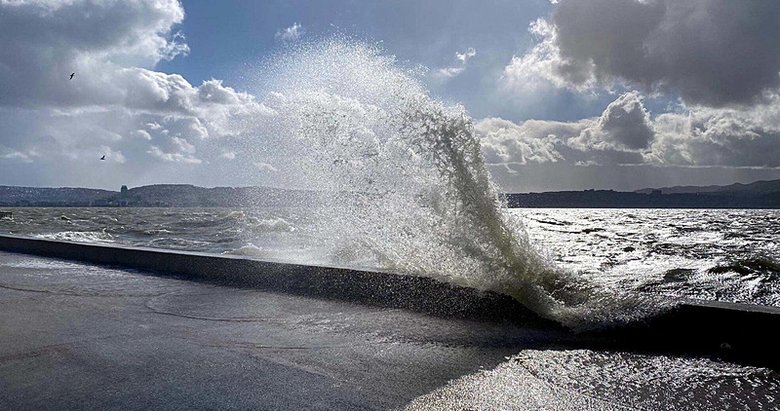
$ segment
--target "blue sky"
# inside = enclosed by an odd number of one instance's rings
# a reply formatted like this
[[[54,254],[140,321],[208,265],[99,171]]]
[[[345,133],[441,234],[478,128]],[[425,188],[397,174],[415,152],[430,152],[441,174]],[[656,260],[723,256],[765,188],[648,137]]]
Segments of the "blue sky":
[[[472,60],[473,67],[456,79],[445,84],[429,83],[429,88],[443,99],[465,103],[475,115],[488,115],[502,109],[502,105],[491,102],[483,92],[483,82],[492,82],[512,56],[529,48],[533,41],[528,30],[529,23],[553,9],[548,0],[513,1],[509,0],[493,1],[487,8],[482,2],[441,0],[435,1],[277,1],[233,1],[228,5],[205,1],[183,1],[188,16],[179,28],[185,35],[191,50],[187,57],[161,62],[157,69],[167,72],[182,73],[193,85],[212,78],[230,79],[230,84],[240,89],[252,89],[252,72],[260,63],[286,45],[275,37],[276,33],[297,23],[303,27],[303,38],[310,41],[340,34],[378,45],[398,59],[401,64],[420,65],[435,69],[455,64],[455,53],[464,51],[471,47],[479,51],[479,58]],[[600,109],[567,104],[564,98],[564,104],[553,100],[548,104],[574,108],[571,113],[564,109],[546,110],[536,105],[519,110],[506,110],[506,114],[519,118],[530,115],[572,119],[600,113]]]
[[[285,184],[291,161],[252,125],[262,123],[273,109],[275,86],[269,79],[276,60],[305,44],[311,48],[337,37],[378,47],[383,55],[396,57],[395,65],[412,70],[432,96],[449,104],[462,104],[471,116],[494,180],[507,192],[595,188],[633,189],[675,184],[725,184],[780,177],[780,3],[719,0],[594,0],[324,1],[26,0],[0,2],[0,185],[117,187],[122,184],[191,183],[206,185]],[[105,163],[94,164],[103,153],[107,155]]]

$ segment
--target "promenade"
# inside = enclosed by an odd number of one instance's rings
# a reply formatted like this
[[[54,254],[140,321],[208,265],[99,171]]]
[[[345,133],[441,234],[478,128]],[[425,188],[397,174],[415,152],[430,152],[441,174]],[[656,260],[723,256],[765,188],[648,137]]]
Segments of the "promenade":
[[[761,405],[778,392],[776,372],[729,365],[719,385],[718,371],[721,363],[610,351],[599,352],[572,348],[577,338],[560,329],[530,325],[438,317],[395,308],[385,308],[164,277],[133,271],[0,251],[0,409],[398,409],[408,405],[413,409],[511,408],[516,409],[624,409],[649,403],[669,409],[730,404],[700,392],[693,397],[664,395],[664,389],[696,376],[682,375],[672,370],[692,366],[711,370],[706,384],[718,386],[724,401]],[[656,376],[652,384],[641,385],[641,377],[655,360],[673,371]],[[636,385],[627,384],[622,392],[610,394],[609,388],[628,378],[637,378]],[[744,378],[753,388],[733,383]],[[615,369],[631,372],[622,376]]]
[[[459,376],[494,366],[523,347],[537,347],[555,338],[546,332],[452,320],[437,319],[399,310],[385,309],[151,276],[131,271],[98,267],[71,262],[0,252],[0,409],[308,409],[383,409],[399,407]]]

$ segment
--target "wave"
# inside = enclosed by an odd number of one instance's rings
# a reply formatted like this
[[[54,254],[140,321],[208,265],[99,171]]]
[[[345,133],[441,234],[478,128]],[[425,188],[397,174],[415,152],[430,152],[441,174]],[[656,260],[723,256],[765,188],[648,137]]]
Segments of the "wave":
[[[737,273],[744,276],[749,275],[764,276],[768,278],[780,276],[780,263],[770,257],[762,256],[751,258],[739,259],[726,264],[718,265],[709,269],[708,272],[712,274],[719,274],[731,272]]]
[[[291,223],[284,219],[279,217],[275,218],[267,219],[254,219],[250,224],[250,226],[253,231],[268,232],[291,232],[296,231],[296,227]]]
[[[44,239],[79,242],[92,243],[110,243],[114,242],[114,237],[109,233],[105,231],[60,231],[62,232],[38,234],[33,237]]]
[[[245,245],[233,250],[223,252],[222,254],[236,255],[258,257],[263,257],[267,255],[264,249],[251,243]]]
[[[169,230],[165,229],[150,229],[146,230],[143,230],[142,233],[144,235],[151,236],[164,235],[173,233]]]
[[[161,237],[159,238],[155,238],[151,240],[140,243],[139,245],[156,248],[166,248],[184,250],[197,250],[195,251],[208,250],[211,246],[212,242],[176,237]]]
[[[322,207],[317,220],[321,238],[328,239],[334,261],[341,263],[372,258],[379,267],[404,274],[428,276],[460,285],[509,294],[541,315],[578,329],[628,321],[655,311],[659,305],[640,296],[597,287],[580,276],[556,267],[532,246],[521,223],[509,216],[487,169],[471,118],[461,105],[449,106],[431,97],[418,79],[418,72],[402,68],[392,56],[384,55],[379,48],[339,37],[320,42],[305,44],[278,57],[272,65],[273,90],[263,104],[276,114],[258,121],[258,138],[251,145],[266,144],[270,134],[281,142],[304,177],[303,184],[340,195],[337,207]]]

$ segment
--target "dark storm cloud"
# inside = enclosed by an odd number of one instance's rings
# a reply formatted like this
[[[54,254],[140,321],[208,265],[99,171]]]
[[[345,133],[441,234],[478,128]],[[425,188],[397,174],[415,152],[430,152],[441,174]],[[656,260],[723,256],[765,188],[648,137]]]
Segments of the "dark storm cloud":
[[[544,151],[557,153],[556,162],[526,161],[527,165],[509,156],[491,158],[498,175],[505,169],[520,175],[520,167],[550,169],[554,163],[562,170],[588,170],[599,169],[590,183],[595,185],[630,175],[627,170],[653,171],[649,175],[661,175],[660,169],[671,170],[670,174],[697,176],[694,181],[703,181],[701,173],[682,170],[709,170],[721,176],[747,169],[755,176],[777,176],[780,165],[780,1],[678,0],[561,0],[550,17],[534,21],[528,29],[537,40],[534,46],[522,55],[516,55],[505,68],[499,85],[511,95],[523,98],[533,94],[563,92],[594,101],[627,89],[637,88],[653,96],[656,113],[648,113],[638,92],[624,93],[607,106],[599,116],[564,123],[551,121],[519,122],[514,129],[523,131],[512,138],[521,142],[543,140],[552,143]],[[505,138],[500,145],[510,147],[519,143]],[[497,151],[493,142],[484,149],[488,154]],[[524,159],[544,158],[525,154]]]
[[[507,68],[506,75],[520,75],[520,67],[526,72],[533,69],[531,62],[545,69],[544,76],[559,83],[564,82],[576,87],[597,83],[606,84],[621,82],[653,92],[679,94],[687,103],[714,106],[755,103],[768,92],[777,92],[780,82],[780,1],[692,0],[562,0],[549,21],[537,22],[535,30],[544,40],[529,55],[515,59]]]
[[[595,124],[583,130],[578,138],[572,140],[572,143],[585,149],[607,149],[614,148],[622,151],[639,150],[647,148],[653,140],[655,136],[649,114],[644,107],[639,92],[633,91],[624,94],[608,105]]]

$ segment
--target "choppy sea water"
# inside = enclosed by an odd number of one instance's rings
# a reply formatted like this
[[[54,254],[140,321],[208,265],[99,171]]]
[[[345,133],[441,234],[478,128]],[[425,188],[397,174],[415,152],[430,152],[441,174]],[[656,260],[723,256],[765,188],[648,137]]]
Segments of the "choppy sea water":
[[[642,292],[723,301],[780,306],[780,210],[680,209],[516,209],[511,212],[522,215],[533,244],[560,267],[580,272],[599,283]]]
[[[629,289],[646,294],[780,306],[780,210],[582,209],[510,209],[508,218],[523,222],[515,227],[527,230],[531,245],[549,261],[567,271],[576,272],[596,283],[612,289]],[[227,209],[163,208],[13,208],[13,218],[0,220],[0,233],[42,238],[94,243],[127,245],[279,259],[309,264],[332,264],[372,269],[393,269],[386,260],[359,248],[348,250],[333,244],[349,244],[350,232],[343,233],[344,238],[334,242],[332,230],[323,230],[318,220],[323,214],[308,208],[280,208]]]
[[[619,352],[580,350],[525,350],[492,369],[487,369],[450,381],[447,385],[416,399],[405,408],[410,411],[451,409],[474,410],[512,409],[517,410],[771,410],[777,409],[778,393],[780,389],[777,373],[767,369],[737,365],[704,358],[686,358]]]

